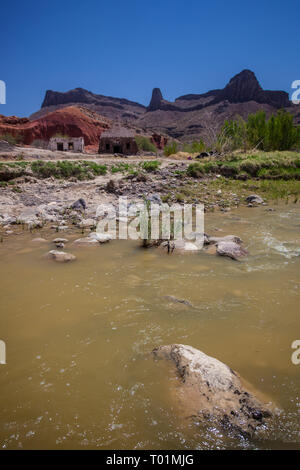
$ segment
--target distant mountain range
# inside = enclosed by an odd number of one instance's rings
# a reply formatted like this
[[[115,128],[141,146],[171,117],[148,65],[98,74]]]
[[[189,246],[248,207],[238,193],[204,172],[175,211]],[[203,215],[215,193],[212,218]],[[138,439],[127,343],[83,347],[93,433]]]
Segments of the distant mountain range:
[[[41,110],[33,114],[30,119],[36,119],[58,109],[68,106],[79,105],[110,119],[148,132],[158,132],[180,140],[192,140],[211,132],[216,132],[226,119],[232,119],[238,115],[246,118],[250,114],[262,109],[269,115],[279,109],[284,108],[295,114],[295,123],[300,123],[300,108],[290,102],[288,94],[283,91],[275,91],[263,90],[253,72],[249,70],[245,70],[235,75],[223,89],[212,90],[202,94],[189,94],[176,98],[174,102],[165,100],[159,88],[154,88],[149,107],[126,99],[98,95],[81,88],[77,88],[66,92],[60,92],[48,90],[45,95]]]

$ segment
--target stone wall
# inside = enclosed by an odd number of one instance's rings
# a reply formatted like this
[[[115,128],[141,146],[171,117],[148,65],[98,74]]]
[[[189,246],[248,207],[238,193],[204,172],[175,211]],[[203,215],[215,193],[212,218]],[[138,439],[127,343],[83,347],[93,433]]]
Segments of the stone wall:
[[[84,141],[83,137],[71,138],[73,137],[67,138],[54,137],[50,139],[49,143],[48,148],[53,151],[60,151],[81,152],[81,154],[84,150]]]
[[[138,151],[138,147],[134,138],[130,137],[101,137],[99,144],[99,149],[98,153],[100,154],[104,153],[111,154],[116,154],[118,153],[128,155],[135,155]]]

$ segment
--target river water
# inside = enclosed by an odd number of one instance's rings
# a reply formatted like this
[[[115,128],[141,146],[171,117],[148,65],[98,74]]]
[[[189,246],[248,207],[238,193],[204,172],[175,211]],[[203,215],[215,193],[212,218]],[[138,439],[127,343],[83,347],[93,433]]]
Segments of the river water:
[[[157,251],[140,249],[136,242],[116,241],[96,247],[72,246],[72,239],[81,235],[67,232],[61,236],[71,239],[66,249],[78,256],[74,263],[60,264],[44,259],[42,255],[53,247],[50,241],[58,235],[49,231],[31,234],[27,230],[0,243],[1,291],[0,339],[6,342],[8,364],[0,366],[0,447],[4,449],[70,449],[87,448],[120,449],[149,449],[300,448],[300,367],[291,363],[292,342],[300,338],[300,210],[298,205],[275,206],[274,213],[262,208],[245,208],[223,214],[206,215],[206,233],[217,235],[235,234],[241,237],[251,254],[248,258],[240,262],[200,252],[193,255],[163,255]],[[183,418],[170,399],[170,390],[176,381],[171,364],[153,361],[151,351],[155,346],[172,343],[188,344],[228,364],[256,388],[269,396],[283,412],[266,429],[265,438],[250,440],[230,436],[229,432],[201,423],[192,423]],[[189,301],[194,308],[168,300],[163,296],[175,296]],[[31,239],[40,235],[50,240],[43,244],[33,243]]]

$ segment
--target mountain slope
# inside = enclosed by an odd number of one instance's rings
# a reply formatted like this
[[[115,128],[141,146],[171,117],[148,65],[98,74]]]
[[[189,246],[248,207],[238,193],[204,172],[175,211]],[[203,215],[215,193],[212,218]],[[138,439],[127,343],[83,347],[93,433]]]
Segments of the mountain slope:
[[[7,133],[16,136],[20,136],[25,144],[30,144],[37,139],[48,141],[50,137],[58,133],[74,137],[84,136],[85,146],[98,146],[100,134],[111,126],[111,122],[106,118],[83,107],[69,106],[49,113],[37,119],[30,121],[27,119],[10,118],[0,117],[0,135]]]

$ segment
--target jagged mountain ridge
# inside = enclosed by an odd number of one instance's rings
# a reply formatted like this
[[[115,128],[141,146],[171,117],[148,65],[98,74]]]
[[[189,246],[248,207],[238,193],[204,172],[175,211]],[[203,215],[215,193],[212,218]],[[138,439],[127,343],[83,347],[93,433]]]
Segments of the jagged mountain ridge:
[[[138,103],[122,98],[116,98],[97,95],[81,88],[77,88],[66,92],[47,91],[40,111],[34,114],[31,119],[36,118],[61,107],[79,104],[113,120],[117,120],[128,124],[132,123],[142,129],[165,133],[174,138],[186,140],[204,135],[208,126],[220,127],[225,119],[232,119],[238,114],[245,118],[251,113],[263,109],[268,115],[280,108],[289,108],[293,113],[295,109],[289,100],[288,94],[283,91],[275,91],[263,90],[254,73],[248,69],[236,74],[223,89],[212,90],[202,94],[189,94],[178,97],[172,102],[165,100],[159,88],[153,88],[151,101],[148,107]]]

